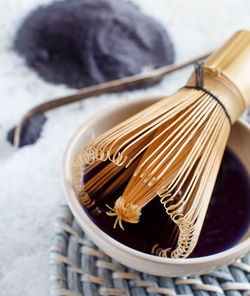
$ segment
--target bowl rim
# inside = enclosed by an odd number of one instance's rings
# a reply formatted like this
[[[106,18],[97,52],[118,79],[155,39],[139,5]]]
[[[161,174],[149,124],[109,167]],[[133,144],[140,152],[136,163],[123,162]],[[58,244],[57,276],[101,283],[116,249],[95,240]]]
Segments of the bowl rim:
[[[93,116],[79,128],[76,131],[68,143],[63,159],[62,172],[63,186],[66,200],[71,210],[79,223],[84,229],[86,231],[85,225],[97,235],[115,247],[120,249],[124,252],[148,261],[162,264],[187,265],[200,264],[213,261],[214,262],[227,258],[244,249],[248,249],[250,252],[250,236],[236,245],[226,250],[210,255],[200,257],[188,258],[166,258],[153,255],[139,251],[123,244],[107,234],[96,225],[89,217],[82,207],[75,194],[69,180],[68,175],[70,175],[70,164],[72,151],[75,145],[79,140],[84,132],[92,125],[102,117],[104,117],[118,109],[138,104],[139,103],[149,101],[155,102],[164,96],[158,96],[156,97],[145,97],[115,104],[98,112]],[[245,121],[239,118],[238,122],[250,131],[250,125]]]

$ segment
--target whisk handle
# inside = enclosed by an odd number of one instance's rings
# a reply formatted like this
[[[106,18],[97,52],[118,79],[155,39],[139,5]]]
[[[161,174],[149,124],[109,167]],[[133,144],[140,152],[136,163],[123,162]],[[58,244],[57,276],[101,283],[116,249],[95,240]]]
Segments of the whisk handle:
[[[226,43],[212,54],[205,62],[204,67],[210,69],[218,79],[222,78],[227,79],[230,84],[231,82],[233,90],[238,92],[240,99],[244,109],[250,105],[250,32],[246,30],[240,30],[233,35]]]

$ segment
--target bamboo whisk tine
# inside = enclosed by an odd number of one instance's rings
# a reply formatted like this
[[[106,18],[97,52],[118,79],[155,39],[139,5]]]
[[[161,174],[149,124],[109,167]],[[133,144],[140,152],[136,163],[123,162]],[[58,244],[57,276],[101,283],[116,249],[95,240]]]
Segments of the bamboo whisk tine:
[[[241,71],[245,75],[250,66],[250,33],[246,31],[239,31],[225,45],[211,56],[203,65],[199,65],[186,86],[171,96],[162,100],[128,119],[97,138],[82,149],[77,152],[72,164],[72,175],[74,188],[84,206],[92,206],[96,202],[90,198],[90,194],[106,185],[105,194],[111,193],[118,185],[127,183],[125,190],[117,199],[114,205],[108,205],[110,209],[107,214],[115,217],[114,226],[118,225],[123,228],[123,221],[131,223],[139,223],[142,208],[153,199],[157,197],[175,225],[170,238],[172,246],[164,250],[157,242],[153,242],[152,254],[177,258],[187,257],[193,250],[198,240],[230,131],[231,124],[238,118],[250,102],[250,83],[244,82],[245,77],[241,77]],[[107,163],[106,167],[95,173],[96,169],[103,162]],[[226,55],[236,57],[228,60]],[[86,178],[89,173],[93,175],[90,179]]]

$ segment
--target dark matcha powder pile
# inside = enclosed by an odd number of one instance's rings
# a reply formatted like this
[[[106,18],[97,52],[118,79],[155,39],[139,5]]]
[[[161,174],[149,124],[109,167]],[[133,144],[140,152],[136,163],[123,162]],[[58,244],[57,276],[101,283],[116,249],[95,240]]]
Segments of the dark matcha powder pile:
[[[46,117],[42,114],[39,114],[32,117],[28,120],[26,122],[23,126],[21,133],[19,147],[23,147],[24,146],[33,144],[37,141],[40,136],[42,129],[43,126],[46,121]],[[8,132],[7,136],[7,140],[13,144],[14,138],[14,132],[15,128],[13,128]]]
[[[15,48],[25,59],[28,65],[34,69],[46,80],[53,83],[62,83],[70,87],[78,88],[101,83],[139,73],[147,66],[153,68],[169,64],[174,61],[174,52],[172,44],[165,29],[156,21],[150,17],[145,15],[132,3],[122,0],[68,0],[55,2],[50,5],[38,8],[29,15],[23,22],[16,35]]]
[[[31,12],[23,22],[17,32],[14,45],[16,51],[25,58],[27,65],[34,69],[45,80],[57,84],[64,84],[73,88],[80,88],[113,80],[140,73],[146,68],[154,68],[173,63],[174,59],[174,49],[166,31],[157,21],[141,12],[133,3],[122,0],[69,0],[55,2],[47,6],[42,6]],[[32,144],[39,138],[45,118],[43,114],[27,122],[21,134],[21,146]],[[13,143],[13,128],[6,137]]]

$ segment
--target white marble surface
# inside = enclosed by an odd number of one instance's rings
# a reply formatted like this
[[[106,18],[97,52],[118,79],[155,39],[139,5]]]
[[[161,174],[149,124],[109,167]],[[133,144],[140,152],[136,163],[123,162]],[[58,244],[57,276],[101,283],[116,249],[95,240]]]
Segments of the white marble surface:
[[[16,152],[6,141],[6,133],[20,118],[29,108],[47,99],[69,93],[74,90],[61,86],[57,86],[45,82],[26,66],[23,60],[12,49],[13,36],[20,21],[31,9],[42,3],[52,2],[45,0],[0,0],[0,181],[0,210],[0,295],[27,295],[38,296],[48,294],[48,257],[50,238],[58,207],[64,200],[61,182],[61,165],[63,153],[68,141],[77,128],[96,112],[120,101],[133,99],[137,97],[168,94],[184,84],[192,68],[180,71],[165,78],[159,85],[149,89],[119,94],[111,94],[89,99],[48,113],[42,136],[35,145],[24,147]],[[160,0],[156,1],[148,0],[141,1],[135,0],[145,12],[157,18],[161,23],[167,27],[174,42],[177,55],[177,61],[182,61],[188,58],[205,52],[219,45],[235,31],[242,28],[250,29],[250,0],[188,0]]]

